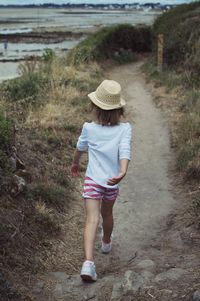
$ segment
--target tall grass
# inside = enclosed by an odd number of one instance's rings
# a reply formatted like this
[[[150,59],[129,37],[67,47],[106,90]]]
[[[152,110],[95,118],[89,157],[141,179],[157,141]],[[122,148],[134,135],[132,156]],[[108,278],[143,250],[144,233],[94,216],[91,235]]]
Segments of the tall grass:
[[[12,171],[7,188],[0,196],[0,241],[1,245],[0,260],[4,271],[9,271],[3,275],[10,279],[20,287],[27,284],[32,275],[48,268],[53,269],[62,263],[69,274],[75,270],[74,265],[77,260],[81,260],[81,235],[76,225],[82,223],[82,214],[78,200],[74,200],[77,188],[70,179],[69,174],[70,166],[77,138],[84,120],[89,120],[88,107],[89,101],[87,94],[97,86],[102,79],[102,69],[95,63],[85,65],[81,64],[78,68],[67,65],[65,58],[57,58],[46,52],[45,59],[39,65],[26,63],[20,67],[22,77],[7,82],[0,86],[0,107],[5,107],[6,112],[14,121],[17,126],[16,143],[18,155],[22,158],[26,167],[26,171]],[[2,173],[2,163],[7,155],[7,147],[12,148],[12,123],[6,118],[4,113],[0,113],[0,182],[2,176],[5,177],[5,172]],[[11,194],[13,176],[15,173],[26,180],[26,186],[24,191],[16,197]],[[74,258],[74,249],[76,249],[76,258]]]

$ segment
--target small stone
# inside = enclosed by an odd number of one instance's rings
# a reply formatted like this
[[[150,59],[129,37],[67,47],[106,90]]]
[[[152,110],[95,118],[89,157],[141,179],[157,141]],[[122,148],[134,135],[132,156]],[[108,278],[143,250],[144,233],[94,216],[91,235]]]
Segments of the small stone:
[[[193,301],[200,301],[200,290],[198,290],[194,292],[193,297]]]
[[[62,285],[58,283],[59,284],[56,284],[54,291],[54,295],[57,297],[61,297],[63,294],[63,289]]]
[[[160,291],[162,297],[162,301],[169,301],[171,299],[173,292],[172,290],[164,289]]]
[[[143,277],[139,274],[129,270],[127,271],[126,271],[122,285],[123,293],[125,295],[127,295],[135,293],[144,285],[144,281]]]
[[[41,293],[44,287],[44,282],[42,281],[38,281],[34,288],[33,289],[33,293],[37,294]]]
[[[118,283],[114,283],[111,297],[111,301],[117,300],[121,297],[119,296],[122,296],[123,291],[122,290],[122,283],[120,282]]]
[[[160,282],[168,280],[175,281],[179,279],[179,278],[185,274],[185,270],[178,268],[172,268],[165,272],[159,274],[155,277],[154,281],[156,282]]]
[[[62,281],[66,280],[70,278],[70,276],[63,272],[50,272],[49,274],[54,277],[58,280]]]
[[[139,262],[136,267],[139,269],[141,269],[151,271],[155,269],[155,265],[154,261],[150,260],[144,260],[140,262]]]
[[[154,274],[149,271],[144,270],[144,271],[141,272],[141,275],[144,279],[146,284],[147,283],[154,277]]]

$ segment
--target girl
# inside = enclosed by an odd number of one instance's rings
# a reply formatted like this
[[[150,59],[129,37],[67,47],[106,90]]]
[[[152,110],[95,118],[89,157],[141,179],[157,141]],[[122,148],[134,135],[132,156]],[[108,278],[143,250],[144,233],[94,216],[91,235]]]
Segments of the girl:
[[[112,212],[114,204],[118,194],[118,184],[126,175],[131,154],[131,127],[129,123],[121,123],[120,119],[124,112],[123,108],[126,104],[121,95],[121,88],[120,84],[112,80],[104,80],[97,88],[95,92],[87,94],[91,101],[94,113],[94,121],[90,123],[84,123],[81,134],[78,140],[71,171],[72,176],[78,176],[79,172],[79,163],[82,153],[88,150],[89,156],[89,160],[86,172],[84,184],[83,195],[85,201],[86,215],[86,220],[84,232],[84,243],[85,259],[81,271],[81,278],[86,281],[97,281],[97,276],[93,256],[93,250],[96,233],[99,221],[100,211],[103,219],[103,230],[101,250],[104,253],[110,253],[112,246],[113,216]]]

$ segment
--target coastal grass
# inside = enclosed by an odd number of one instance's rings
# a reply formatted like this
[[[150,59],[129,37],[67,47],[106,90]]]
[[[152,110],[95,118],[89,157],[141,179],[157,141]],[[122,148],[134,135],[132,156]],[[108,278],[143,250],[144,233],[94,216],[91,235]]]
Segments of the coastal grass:
[[[200,88],[188,86],[188,82],[185,73],[180,74],[180,73],[170,69],[166,69],[162,72],[158,72],[155,60],[151,58],[144,64],[143,69],[147,75],[149,80],[154,80],[155,84],[155,87],[165,86],[167,93],[174,93],[178,99],[177,101],[170,105],[170,103],[164,104],[164,107],[170,107],[172,111],[170,112],[174,125],[172,136],[173,138],[172,144],[176,147],[177,155],[177,167],[179,171],[183,172],[186,179],[200,180],[200,144],[199,140],[200,134]]]
[[[66,63],[66,58],[58,58],[51,54],[34,67],[25,62],[21,67],[21,78],[3,83],[0,87],[0,107],[2,111],[0,115],[0,160],[4,155],[10,163],[10,155],[4,146],[16,147],[18,155],[25,165],[26,170],[13,170],[7,180],[6,189],[1,191],[0,204],[0,240],[1,244],[0,259],[4,279],[11,281],[20,289],[20,294],[26,296],[27,288],[31,277],[38,273],[48,270],[59,269],[65,269],[66,273],[76,272],[82,257],[82,234],[77,226],[83,223],[82,205],[78,201],[79,197],[78,193],[80,180],[72,180],[70,176],[70,167],[77,139],[84,121],[90,119],[90,104],[87,94],[97,86],[102,79],[102,70],[96,63],[82,64],[77,68]],[[23,177],[26,182],[24,190],[16,196],[12,194],[12,184],[14,175]],[[14,124],[17,129],[14,142],[12,139],[12,129]],[[5,172],[1,170],[1,177],[5,178]]]
[[[155,43],[153,48],[155,53],[157,49],[156,42],[158,34],[164,34],[164,60],[166,67],[181,73],[187,71],[187,80],[190,86],[199,86],[200,66],[200,1],[195,1],[194,3],[178,5],[178,6],[164,13],[158,17],[154,23],[153,28],[153,34]]]
[[[151,51],[152,43],[152,37],[151,28],[147,26],[141,26],[135,27],[129,24],[119,24],[121,25],[116,25],[102,28],[87,38],[74,48],[70,51],[67,59],[68,63],[72,65],[76,65],[93,61],[101,62],[106,59],[109,59],[119,63],[125,63],[133,61],[137,58],[135,54],[149,52]]]
[[[154,23],[152,31],[154,37],[153,52],[143,67],[149,81],[153,81],[157,92],[156,100],[157,104],[163,108],[171,123],[171,143],[176,152],[176,166],[190,192],[189,194],[190,205],[187,209],[189,216],[190,223],[193,223],[199,227],[200,223],[199,181],[200,179],[200,86],[199,82],[200,70],[200,22],[200,0],[193,3],[180,5],[169,11],[160,15]],[[156,65],[156,53],[157,49],[156,44],[156,36],[161,33],[164,34],[164,59],[163,72],[159,72]],[[188,217],[184,215],[184,219],[188,219]],[[165,86],[165,92],[162,90]],[[166,97],[165,93],[169,94]]]

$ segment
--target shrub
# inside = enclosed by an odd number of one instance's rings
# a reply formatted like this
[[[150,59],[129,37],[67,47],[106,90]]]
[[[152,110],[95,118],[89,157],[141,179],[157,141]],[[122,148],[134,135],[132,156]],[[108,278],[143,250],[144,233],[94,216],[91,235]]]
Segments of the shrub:
[[[7,119],[1,111],[0,112],[0,148],[3,149],[4,149],[5,145],[10,144],[12,139],[12,130],[13,126],[11,120]]]
[[[11,80],[3,84],[2,88],[3,92],[10,101],[22,101],[22,100],[27,104],[32,104],[36,102],[38,96],[41,92],[41,90],[44,94],[45,87],[47,80],[42,74],[38,73],[31,73],[27,75],[23,75],[22,77]]]
[[[122,24],[115,26],[105,27],[101,29],[83,41],[77,46],[72,50],[69,53],[67,61],[71,64],[78,64],[90,61],[101,61],[105,59],[112,59],[116,52],[120,50],[121,52],[129,50],[129,52],[147,52],[151,51],[152,42],[152,38],[151,31],[150,27],[145,26],[141,27],[133,27],[132,25]]]
[[[47,62],[52,62],[55,57],[55,53],[52,49],[48,48],[44,49],[44,50],[42,58],[44,62],[49,63]]]
[[[200,61],[199,57],[200,51],[200,38],[199,40],[200,32],[200,1],[195,3],[187,4],[180,5],[163,14],[158,17],[153,26],[154,40],[158,34],[164,34],[164,60],[167,65],[173,68],[179,68],[188,70],[192,73],[190,75],[191,77],[190,84],[193,85],[199,84],[200,68]],[[156,48],[154,45],[154,51]]]
[[[42,201],[50,207],[55,208],[59,211],[62,211],[64,206],[68,205],[67,201],[67,197],[68,195],[65,189],[58,185],[52,184],[54,185],[40,183],[42,184],[40,184],[34,185],[27,190],[26,195],[27,198],[33,200],[38,201]]]
[[[5,118],[4,114],[1,111],[0,113],[0,169],[2,169],[5,171],[9,171],[10,167],[10,163],[8,157],[9,154],[11,150],[11,145],[13,137],[13,125],[11,121],[9,119]]]

